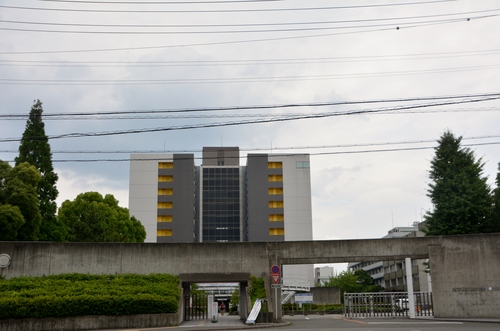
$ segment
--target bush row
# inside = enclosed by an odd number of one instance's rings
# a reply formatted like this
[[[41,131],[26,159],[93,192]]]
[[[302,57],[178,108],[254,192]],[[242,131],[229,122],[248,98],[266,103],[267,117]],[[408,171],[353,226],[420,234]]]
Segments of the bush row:
[[[145,276],[139,275],[91,275],[69,274],[55,276],[39,277],[23,277],[6,280],[0,280],[0,319],[13,318],[28,318],[80,316],[87,315],[119,315],[169,313],[176,313],[180,292],[177,276],[154,274]]]

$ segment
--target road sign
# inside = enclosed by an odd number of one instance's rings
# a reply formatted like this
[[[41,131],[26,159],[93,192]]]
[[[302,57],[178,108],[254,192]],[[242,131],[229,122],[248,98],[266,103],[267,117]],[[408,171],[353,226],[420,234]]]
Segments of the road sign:
[[[280,280],[281,276],[279,275],[274,274],[270,276],[272,277],[271,278],[274,284],[279,284],[280,282]]]
[[[281,288],[281,284],[271,284],[271,288]]]
[[[280,267],[277,265],[273,265],[271,268],[271,274],[280,274]]]

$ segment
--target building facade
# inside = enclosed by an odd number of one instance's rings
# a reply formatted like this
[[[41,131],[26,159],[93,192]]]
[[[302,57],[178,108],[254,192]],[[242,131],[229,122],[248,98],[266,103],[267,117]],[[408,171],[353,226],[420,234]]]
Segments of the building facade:
[[[312,222],[310,164],[308,154],[248,154],[246,166],[240,166],[240,152],[238,147],[203,147],[201,165],[196,165],[194,154],[131,154],[130,170],[129,205],[130,213],[143,223],[146,229],[146,242],[171,243],[198,242],[258,242],[312,240]],[[282,273],[290,275],[283,281],[297,282],[306,280],[311,286],[314,282],[312,266],[285,266]]]
[[[360,269],[365,270],[374,280],[375,285],[381,286],[385,291],[394,292],[402,292],[407,290],[406,265],[403,259],[398,261],[382,261],[372,262],[374,261],[349,263],[348,268],[353,272]],[[412,260],[412,274],[414,291],[432,291],[430,280],[430,276],[425,271],[425,264],[426,260]],[[388,234],[382,238],[391,238],[414,237],[423,236],[416,223],[410,227],[396,227],[388,231]]]

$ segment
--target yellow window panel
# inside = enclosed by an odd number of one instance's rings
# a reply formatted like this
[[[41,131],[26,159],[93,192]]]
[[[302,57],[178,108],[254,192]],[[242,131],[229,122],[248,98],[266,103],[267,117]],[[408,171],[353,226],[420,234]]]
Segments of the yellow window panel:
[[[271,182],[282,182],[283,180],[283,175],[268,175],[268,181]]]
[[[284,236],[284,229],[282,228],[270,228],[269,231],[269,235],[274,236]]]
[[[283,193],[283,188],[268,188],[268,194],[271,195],[282,195]]]
[[[269,221],[274,222],[280,222],[284,221],[284,215],[282,214],[270,214],[269,217]]]
[[[163,188],[158,190],[158,195],[173,195],[173,189],[171,188]]]
[[[269,201],[268,206],[270,208],[284,208],[284,202],[282,201]]]
[[[173,182],[173,176],[171,175],[162,175],[158,176],[158,182]]]
[[[173,207],[173,202],[158,202],[158,208],[161,209],[172,209]]]
[[[174,167],[173,162],[159,162],[158,164],[158,168],[161,169],[173,169]]]
[[[160,229],[162,230],[157,230],[157,236],[160,237],[170,237],[174,234],[173,233],[171,229]]]
[[[279,168],[280,170],[282,167],[282,162],[268,162],[268,168],[277,169]]]
[[[164,188],[160,188],[159,190],[158,188],[158,195],[163,195],[161,196],[169,195],[173,195],[173,189]]]
[[[161,215],[157,216],[157,222],[167,222],[169,223],[173,221],[173,216],[171,215]]]

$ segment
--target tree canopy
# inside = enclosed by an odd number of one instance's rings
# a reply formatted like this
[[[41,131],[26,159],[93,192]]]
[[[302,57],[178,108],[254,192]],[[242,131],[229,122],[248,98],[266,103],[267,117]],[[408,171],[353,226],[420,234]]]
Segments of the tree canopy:
[[[424,230],[427,235],[441,235],[464,234],[496,232],[498,228],[492,218],[492,200],[491,191],[487,183],[487,179],[483,174],[483,163],[481,159],[476,160],[473,151],[468,148],[461,148],[461,137],[455,137],[450,131],[446,131],[438,141],[438,145],[435,150],[435,155],[431,162],[431,169],[428,175],[433,182],[429,184],[428,195],[431,199],[433,209],[425,214],[426,226]]]
[[[59,209],[58,218],[66,227],[68,232],[67,240],[73,242],[143,242],[146,236],[145,230],[143,226],[135,217],[131,217],[127,208],[120,207],[113,195],[109,194],[104,197],[97,192],[87,192],[78,195],[74,201],[66,200]]]
[[[11,240],[28,241],[37,240],[41,221],[41,216],[38,207],[38,201],[36,189],[41,177],[39,173],[35,167],[26,162],[17,165],[13,168],[6,162],[0,161],[0,240]]]
[[[337,276],[332,276],[327,282],[323,283],[322,287],[336,287],[340,288],[341,293],[353,293],[372,292],[376,292],[380,291],[383,287],[376,285],[372,277],[368,273],[368,272],[362,269],[359,269],[353,272],[349,270],[340,272]]]
[[[37,189],[37,193],[40,213],[42,217],[39,239],[45,241],[64,241],[65,233],[63,225],[59,223],[56,216],[57,206],[55,201],[58,195],[58,191],[56,187],[58,176],[54,171],[52,163],[52,156],[50,147],[42,119],[43,108],[41,100],[35,100],[29,115],[19,148],[19,155],[15,160],[17,166],[21,163],[26,162],[36,167],[41,175],[41,179],[38,184]]]

